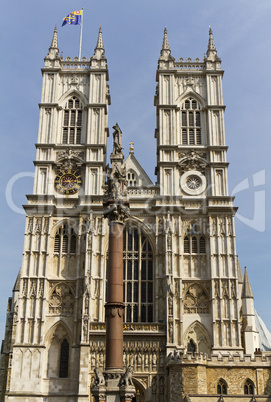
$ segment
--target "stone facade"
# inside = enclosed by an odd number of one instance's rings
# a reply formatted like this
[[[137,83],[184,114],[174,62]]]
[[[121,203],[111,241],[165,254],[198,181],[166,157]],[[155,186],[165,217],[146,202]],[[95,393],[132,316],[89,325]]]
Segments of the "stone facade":
[[[157,183],[153,184],[135,157],[132,143],[129,155],[118,172],[126,183],[131,215],[124,220],[123,239],[123,298],[125,303],[123,330],[123,366],[132,368],[137,402],[239,400],[270,400],[270,357],[259,352],[259,338],[255,322],[253,294],[246,269],[243,276],[236,250],[233,198],[228,195],[227,167],[222,82],[223,72],[210,29],[207,56],[202,60],[176,60],[171,54],[165,29],[161,53],[158,63],[155,102],[157,120],[155,134],[157,145]],[[105,304],[107,300],[107,281],[109,232],[104,203],[105,177],[109,170],[106,164],[108,129],[107,119],[110,100],[107,63],[100,29],[94,55],[89,59],[63,59],[59,54],[56,29],[42,71],[43,81],[33,195],[28,195],[24,249],[22,266],[8,304],[6,333],[1,352],[1,400],[10,401],[88,402],[93,400],[90,389],[103,379],[94,374],[104,370],[106,358]],[[114,137],[114,150],[122,151],[121,145]],[[119,188],[115,182],[113,199],[118,198]]]

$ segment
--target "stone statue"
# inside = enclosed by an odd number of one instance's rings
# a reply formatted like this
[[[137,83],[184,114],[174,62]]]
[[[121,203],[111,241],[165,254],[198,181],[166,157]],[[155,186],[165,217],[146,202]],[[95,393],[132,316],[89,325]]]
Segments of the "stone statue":
[[[95,385],[103,385],[105,384],[105,380],[102,369],[100,368],[96,368],[94,369],[95,377]]]
[[[132,377],[133,374],[133,370],[131,366],[129,365],[125,373],[121,379],[120,384],[122,386],[133,386]]]
[[[117,155],[122,153],[123,146],[122,148],[121,143],[121,135],[122,133],[118,124],[117,122],[116,125],[112,127],[115,131],[113,133],[113,154]]]

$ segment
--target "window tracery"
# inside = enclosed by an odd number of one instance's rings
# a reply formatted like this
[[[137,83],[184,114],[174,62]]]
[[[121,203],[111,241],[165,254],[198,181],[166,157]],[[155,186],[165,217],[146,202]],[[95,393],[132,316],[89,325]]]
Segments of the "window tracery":
[[[184,101],[181,107],[181,143],[184,145],[201,145],[202,141],[201,130],[202,132],[201,123],[201,107],[199,103],[191,97]]]
[[[63,283],[58,283],[53,289],[50,296],[49,301],[49,313],[52,314],[69,314],[73,313],[75,300],[74,295],[71,289],[67,284]]]
[[[153,252],[149,241],[138,228],[132,226],[128,226],[124,228],[123,239],[123,279],[124,283],[123,290],[123,299],[126,307],[124,321],[127,322],[153,322]]]
[[[191,285],[190,285],[187,290],[184,297],[184,313],[192,314],[195,313],[208,313],[209,311],[209,299],[207,291],[201,286],[199,284],[195,283]]]
[[[249,379],[247,379],[244,385],[244,394],[247,395],[254,395],[254,386],[253,382]]]
[[[69,99],[65,106],[64,114],[63,119],[63,131],[62,144],[81,144],[82,118],[82,104],[76,96],[74,96]]]
[[[217,384],[217,394],[222,395],[226,395],[227,393],[227,385],[225,381],[226,380],[220,379]]]

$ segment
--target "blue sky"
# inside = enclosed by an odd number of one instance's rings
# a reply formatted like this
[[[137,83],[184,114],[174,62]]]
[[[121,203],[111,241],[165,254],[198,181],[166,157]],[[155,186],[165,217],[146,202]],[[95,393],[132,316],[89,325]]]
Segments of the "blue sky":
[[[0,337],[4,335],[5,314],[8,298],[21,265],[25,216],[12,209],[10,199],[18,207],[26,202],[25,194],[32,193],[35,152],[35,143],[37,139],[42,78],[40,70],[51,42],[54,26],[57,25],[59,46],[65,58],[78,56],[79,26],[61,26],[63,17],[75,10],[84,7],[84,18],[82,56],[91,57],[96,44],[99,25],[103,30],[103,38],[109,69],[109,81],[112,104],[109,110],[109,128],[118,121],[123,133],[123,143],[127,157],[131,139],[135,144],[135,155],[153,181],[156,158],[156,143],[154,138],[155,112],[153,101],[156,86],[155,75],[165,25],[167,26],[169,42],[172,54],[176,58],[202,58],[207,49],[209,24],[213,29],[215,44],[225,72],[223,86],[226,109],[225,119],[229,166],[229,191],[236,193],[235,206],[239,207],[236,223],[237,250],[242,268],[247,266],[255,298],[255,308],[271,330],[270,298],[271,268],[271,220],[270,211],[271,197],[270,118],[271,14],[271,0],[195,0],[191,1],[177,0],[139,0],[135,1],[119,0],[80,1],[74,0],[43,1],[29,0],[25,2],[4,0],[1,13],[2,36],[1,45],[1,135],[1,229]],[[5,194],[14,175],[28,176],[16,181],[12,188],[12,196],[7,202]]]

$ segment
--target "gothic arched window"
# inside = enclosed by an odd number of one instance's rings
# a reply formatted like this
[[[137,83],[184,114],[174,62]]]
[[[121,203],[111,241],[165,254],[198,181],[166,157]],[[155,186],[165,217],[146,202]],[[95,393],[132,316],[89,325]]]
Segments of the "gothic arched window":
[[[73,97],[69,99],[65,106],[63,122],[63,131],[62,144],[81,144],[82,118],[82,107],[81,103],[77,97],[73,96]]]
[[[249,379],[247,379],[244,385],[244,394],[247,395],[253,395],[254,393],[254,386],[253,382]]]
[[[226,380],[220,379],[217,384],[217,394],[223,395],[221,394],[226,395],[227,393],[227,385],[225,381]]]
[[[181,107],[181,143],[184,145],[202,145],[201,130],[201,108],[200,104],[196,100],[192,98],[187,98],[183,103]]]
[[[68,339],[64,339],[60,347],[60,352],[59,371],[59,377],[62,378],[66,378],[68,377],[69,359],[69,344],[67,340]]]
[[[123,290],[123,298],[125,305],[125,313],[124,322],[153,322],[153,252],[149,241],[138,228],[132,226],[128,226],[124,228],[123,237],[123,279],[124,283]]]
[[[60,227],[59,227],[56,233],[54,241],[54,254],[76,254],[76,242],[77,238],[75,232],[73,228],[70,228],[68,224],[64,224]]]
[[[205,237],[200,234],[200,230],[198,226],[196,225],[190,225],[188,229],[186,231],[184,239],[184,253],[187,254],[191,254],[189,253],[196,254],[206,254],[206,246]]]
[[[127,185],[132,187],[137,185],[137,175],[133,170],[129,170],[127,174],[127,181],[128,181]]]

